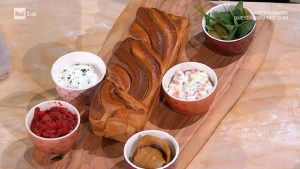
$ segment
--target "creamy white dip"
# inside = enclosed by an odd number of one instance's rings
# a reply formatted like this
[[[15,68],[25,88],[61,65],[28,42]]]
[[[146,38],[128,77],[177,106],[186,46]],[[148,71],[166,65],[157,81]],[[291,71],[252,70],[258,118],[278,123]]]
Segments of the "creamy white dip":
[[[72,65],[66,66],[66,67],[62,69],[58,76],[58,83],[62,86],[69,88],[76,89],[83,89],[88,88],[95,85],[99,80],[100,74],[96,72],[93,66],[88,64],[74,64]]]
[[[172,78],[168,88],[167,92],[174,97],[177,98],[184,100],[194,100],[202,98],[210,94],[213,88],[213,85],[208,74],[206,72],[198,70],[190,70],[184,71],[178,70],[180,71],[176,71]]]

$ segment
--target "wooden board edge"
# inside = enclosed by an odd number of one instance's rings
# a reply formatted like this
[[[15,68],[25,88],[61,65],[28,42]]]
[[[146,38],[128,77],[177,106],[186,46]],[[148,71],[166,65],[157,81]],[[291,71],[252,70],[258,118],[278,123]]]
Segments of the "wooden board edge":
[[[222,98],[225,100],[220,104],[226,105],[230,105],[226,107],[226,114],[222,117],[215,118],[220,115],[217,113],[213,114],[213,117],[210,115],[203,123],[194,134],[191,139],[181,151],[180,156],[178,160],[176,168],[187,168],[188,166],[201,150],[208,141],[222,121],[238,101],[252,80],[262,64],[268,53],[268,51],[271,41],[274,30],[274,23],[269,20],[265,20],[263,24],[267,24],[270,26],[262,26],[262,28],[268,28],[268,35],[264,34],[264,36],[260,36],[256,35],[258,39],[259,38],[266,38],[265,40],[267,41],[268,47],[266,47],[264,53],[264,57],[259,57],[259,61],[255,61],[258,63],[255,68],[251,71],[252,70],[239,70],[235,76],[245,77],[249,77],[245,83],[246,84],[241,84],[237,82],[233,79],[232,85],[226,91],[237,91],[231,89],[242,86],[242,90],[240,90],[236,93],[232,93],[235,97],[233,98],[230,92],[231,97],[226,96]],[[247,52],[247,55],[255,54],[256,51],[251,50]],[[211,126],[213,119],[221,119],[213,123],[215,125]],[[243,67],[247,67],[247,62],[248,58],[242,63],[246,66]],[[210,136],[205,138],[200,135]],[[249,59],[257,59],[254,56]],[[218,110],[214,110],[214,112],[218,112]],[[197,144],[202,146],[197,147]],[[225,98],[231,98],[230,100]],[[234,104],[230,104],[230,102],[233,103]],[[229,93],[225,94],[229,95]],[[223,106],[218,106],[221,107]]]

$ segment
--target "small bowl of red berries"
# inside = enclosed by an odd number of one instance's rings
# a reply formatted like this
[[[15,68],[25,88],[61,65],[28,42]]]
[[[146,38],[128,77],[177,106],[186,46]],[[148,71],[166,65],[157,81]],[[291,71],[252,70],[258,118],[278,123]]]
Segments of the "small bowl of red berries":
[[[35,106],[27,113],[25,121],[26,128],[29,136],[36,148],[41,151],[51,154],[60,155],[67,153],[72,147],[76,141],[79,134],[80,119],[80,115],[77,109],[72,105],[66,102],[62,101],[54,100],[43,102]]]

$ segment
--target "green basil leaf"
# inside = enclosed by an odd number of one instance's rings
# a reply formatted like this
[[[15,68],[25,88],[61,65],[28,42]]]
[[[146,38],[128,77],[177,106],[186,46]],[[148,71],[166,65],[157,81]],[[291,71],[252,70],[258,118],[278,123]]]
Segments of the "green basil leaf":
[[[213,31],[214,29],[209,25],[205,25],[206,30],[209,31]]]
[[[242,24],[238,26],[238,36],[239,38],[243,37],[249,33],[252,29],[255,23],[256,22],[252,20],[248,20],[242,23]]]
[[[229,24],[229,25],[233,24],[232,21],[232,17],[229,13],[225,12],[218,12],[220,13],[216,13],[216,17],[222,22],[225,24]]]
[[[217,23],[219,22],[212,20],[210,22],[210,26],[212,26]]]
[[[209,18],[207,17],[205,17],[206,25],[211,26],[211,23]],[[209,16],[211,15],[209,14],[208,14]]]
[[[235,7],[233,12],[235,15],[236,16],[244,16],[244,12],[243,3],[242,1],[239,1],[237,5]]]
[[[226,24],[225,26],[226,28],[229,32],[230,33],[233,31],[236,26],[232,25],[230,25]]]
[[[198,11],[200,13],[206,18],[212,20],[217,20],[215,18],[211,16],[206,14],[202,8],[195,5],[195,7]]]
[[[226,37],[225,36],[225,40],[231,40],[236,39],[234,37],[236,33],[237,29],[237,25],[236,27],[235,25],[231,33]]]
[[[237,18],[234,16],[233,11],[232,12],[229,8],[229,11],[232,17],[233,17],[234,25],[237,26],[238,26]]]
[[[243,18],[245,15],[248,16],[247,11],[244,9],[242,1],[239,1],[236,6],[232,9],[232,8],[227,9],[225,12],[217,12],[216,15],[212,16],[209,14],[204,13],[204,9],[199,6],[195,6],[195,7],[200,14],[202,14],[206,22],[205,28],[212,36],[217,37],[221,39],[227,40],[231,40],[239,38],[244,36],[249,33],[253,27],[255,23],[256,22],[251,20]]]

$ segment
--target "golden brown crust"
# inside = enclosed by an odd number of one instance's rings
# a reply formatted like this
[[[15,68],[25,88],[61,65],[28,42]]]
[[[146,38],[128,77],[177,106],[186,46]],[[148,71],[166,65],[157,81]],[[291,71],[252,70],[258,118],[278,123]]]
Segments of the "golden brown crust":
[[[112,64],[108,69],[108,76],[107,78],[115,84],[118,84],[118,87],[121,89],[119,90],[126,91],[126,93],[129,89],[131,84],[131,80],[129,74],[120,66],[116,64]]]
[[[182,52],[182,46],[185,46],[188,29],[188,22],[187,18],[171,15],[153,8],[144,8],[142,7],[138,9],[136,19],[132,24],[129,31],[132,37],[127,38],[123,40],[114,52],[109,62],[107,78],[103,82],[93,98],[90,109],[90,120],[93,132],[97,135],[105,136],[120,141],[125,141],[133,134],[141,130],[149,114],[149,112],[160,89],[162,76],[169,67],[176,63]]]
[[[114,53],[113,57],[111,59],[110,64],[116,64],[125,69],[130,77],[131,81],[131,84],[128,93],[137,100],[142,100],[147,94],[148,90],[151,86],[152,84],[148,82],[151,82],[151,70],[146,67],[144,63],[140,58],[136,57],[132,54],[132,50],[136,50],[133,47],[134,39],[130,38],[127,38],[122,42],[118,48]]]

